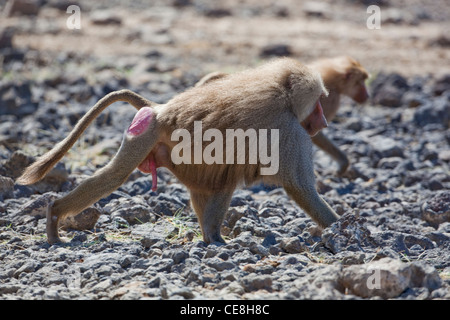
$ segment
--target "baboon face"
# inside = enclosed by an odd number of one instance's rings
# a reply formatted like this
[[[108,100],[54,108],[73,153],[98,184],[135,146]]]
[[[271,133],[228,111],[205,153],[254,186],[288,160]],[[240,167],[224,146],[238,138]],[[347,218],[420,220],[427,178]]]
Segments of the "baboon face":
[[[349,61],[350,65],[347,72],[345,74],[345,85],[343,93],[344,94],[352,98],[355,102],[359,103],[363,103],[367,100],[369,96],[365,83],[368,77],[367,71],[356,61],[352,59],[352,61]]]

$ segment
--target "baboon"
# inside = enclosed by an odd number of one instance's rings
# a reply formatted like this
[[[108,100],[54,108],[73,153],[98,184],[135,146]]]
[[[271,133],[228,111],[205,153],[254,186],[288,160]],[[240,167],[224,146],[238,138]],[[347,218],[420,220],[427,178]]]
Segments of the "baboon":
[[[243,184],[250,184],[260,181],[283,186],[290,197],[322,227],[326,227],[340,218],[315,190],[315,180],[312,159],[312,145],[310,137],[327,125],[319,99],[328,94],[318,72],[290,58],[280,58],[256,68],[225,77],[201,86],[195,87],[177,95],[165,104],[156,104],[129,90],[123,90],[110,93],[97,102],[80,120],[67,137],[25,170],[17,182],[21,184],[32,184],[43,178],[71,147],[86,128],[106,107],[117,101],[124,101],[133,105],[138,111],[129,128],[125,131],[122,143],[117,153],[107,165],[82,182],[72,191],[50,204],[47,210],[47,234],[49,243],[60,242],[58,224],[62,217],[77,214],[100,199],[106,197],[123,183],[135,168],[152,173],[154,189],[156,185],[156,167],[166,167],[189,189],[192,206],[197,215],[204,241],[208,243],[224,241],[220,234],[220,228],[235,188]],[[222,162],[209,164],[203,163],[175,163],[173,152],[179,142],[172,137],[177,130],[186,130],[192,134],[195,126],[199,121],[205,130],[214,130],[223,134],[230,129],[247,131],[252,128],[258,132],[278,132],[278,140],[271,139],[276,135],[271,133],[270,143],[265,146],[258,145],[259,149],[270,149],[274,144],[278,146],[279,167],[276,173],[264,175],[265,164],[260,158],[256,163],[236,163]],[[198,147],[192,142],[188,147],[194,151]],[[249,142],[244,147],[248,161]],[[207,148],[202,146],[201,152]]]
[[[362,67],[360,63],[348,56],[343,56],[330,59],[319,60],[308,65],[316,69],[320,72],[325,85],[330,94],[326,97],[322,96],[321,101],[327,121],[332,121],[335,117],[340,105],[340,94],[348,96],[358,103],[364,103],[369,97],[368,92],[365,85],[365,81],[368,77],[368,72]],[[337,147],[323,132],[319,132],[316,136],[312,137],[313,143],[332,157],[338,164],[337,174],[342,175],[346,172],[350,162],[346,154]]]

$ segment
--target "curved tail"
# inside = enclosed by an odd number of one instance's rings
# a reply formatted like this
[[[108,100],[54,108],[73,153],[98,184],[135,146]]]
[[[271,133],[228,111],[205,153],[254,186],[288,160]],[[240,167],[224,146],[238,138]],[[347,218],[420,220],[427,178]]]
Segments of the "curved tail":
[[[145,106],[155,106],[156,104],[129,90],[121,90],[112,92],[107,95],[100,100],[82,117],[68,136],[47,153],[39,157],[33,164],[26,168],[22,175],[18,178],[16,182],[23,185],[27,185],[32,184],[42,179],[56,164],[70,149],[90,124],[102,111],[115,102],[121,101],[129,103],[135,107],[138,110]]]

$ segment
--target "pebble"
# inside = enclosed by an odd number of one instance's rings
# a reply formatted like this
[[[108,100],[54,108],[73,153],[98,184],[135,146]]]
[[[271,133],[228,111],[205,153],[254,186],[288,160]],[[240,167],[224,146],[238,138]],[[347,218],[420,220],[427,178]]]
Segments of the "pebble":
[[[120,188],[84,211],[60,232],[70,240],[65,244],[49,246],[45,237],[47,205],[70,190],[99,167],[96,156],[80,165],[70,165],[70,158],[65,158],[48,179],[37,186],[18,186],[14,181],[41,150],[60,141],[98,95],[128,85],[133,90],[152,97],[149,90],[120,77],[109,84],[103,83],[92,89],[87,75],[56,73],[44,81],[36,80],[1,79],[0,84],[0,142],[0,180],[0,299],[307,299],[450,299],[448,274],[450,269],[449,152],[449,87],[448,74],[437,79],[420,77],[409,78],[393,73],[380,73],[370,86],[372,99],[363,110],[353,108],[345,109],[347,121],[333,123],[326,129],[348,155],[354,168],[353,175],[338,178],[329,169],[335,165],[326,154],[314,151],[314,161],[322,196],[341,216],[339,221],[322,230],[288,197],[283,189],[259,185],[236,191],[224,220],[222,232],[227,244],[206,244],[202,239],[197,219],[190,208],[188,191],[167,171],[158,168],[158,192],[151,191],[151,177],[135,171]],[[112,105],[110,115],[92,124],[82,137],[89,143],[101,139],[112,141],[95,152],[107,158],[113,155],[132,114]],[[3,61],[5,70],[11,70],[13,62],[52,68],[52,58],[38,52],[22,53],[10,45],[7,38],[3,43],[10,52]],[[170,77],[151,82],[161,103],[193,82],[191,74],[174,80]],[[177,65],[163,52],[148,54],[152,73],[173,73]],[[260,49],[262,55],[292,55],[292,49],[284,42]],[[93,63],[90,57],[73,53],[56,57],[60,64]],[[125,22],[111,12],[102,17],[91,17],[91,22],[121,25]],[[225,8],[203,9],[196,6],[205,15],[217,18],[238,13]],[[62,102],[71,101],[71,108],[62,115]],[[190,1],[173,1],[173,6],[190,6]],[[368,283],[381,286],[376,291],[369,288]],[[17,142],[26,144],[27,148],[17,148]],[[114,77],[115,72],[105,72],[108,78]],[[309,7],[319,15],[322,9]],[[75,153],[84,154],[81,147]]]

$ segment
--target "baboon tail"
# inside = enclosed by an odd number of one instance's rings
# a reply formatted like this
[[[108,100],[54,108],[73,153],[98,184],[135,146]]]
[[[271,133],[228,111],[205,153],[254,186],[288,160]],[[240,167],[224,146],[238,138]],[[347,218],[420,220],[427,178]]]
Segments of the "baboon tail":
[[[60,142],[51,150],[37,159],[33,164],[26,168],[22,175],[17,179],[17,183],[24,185],[32,184],[42,179],[71,148],[81,135],[95,118],[106,108],[113,103],[119,101],[130,103],[132,105],[138,110],[145,106],[155,106],[156,104],[129,90],[121,90],[119,91],[111,92],[96,103],[78,122],[74,128],[66,138]]]

